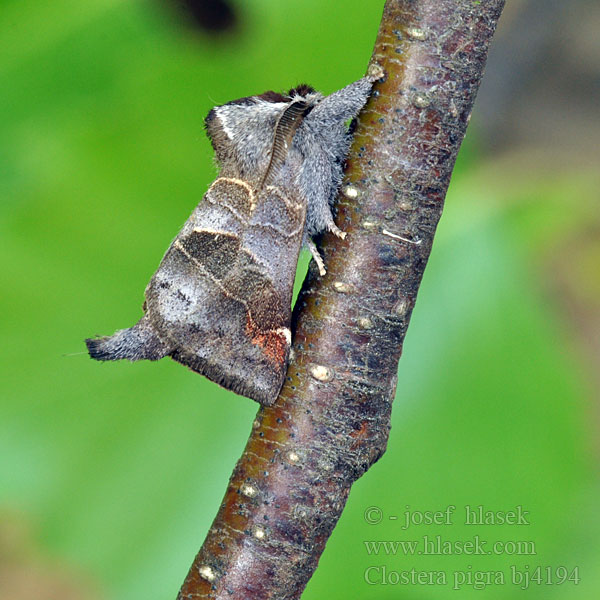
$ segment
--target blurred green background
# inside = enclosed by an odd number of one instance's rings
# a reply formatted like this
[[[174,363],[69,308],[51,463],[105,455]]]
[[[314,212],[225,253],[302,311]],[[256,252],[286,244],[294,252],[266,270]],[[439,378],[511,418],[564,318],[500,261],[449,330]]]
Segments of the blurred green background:
[[[99,364],[88,359],[82,339],[131,325],[140,317],[143,290],[167,246],[215,176],[212,154],[202,120],[212,106],[269,89],[284,90],[305,80],[328,94],[362,75],[372,50],[383,2],[356,0],[342,2],[253,0],[233,4],[234,17],[222,20],[182,12],[175,2],[94,0],[2,0],[0,7],[0,487],[0,600],[125,600],[174,598],[217,510],[232,469],[245,444],[257,405],[223,390],[173,362]],[[397,397],[388,452],[353,488],[347,507],[303,598],[529,598],[590,599],[600,597],[599,495],[600,219],[598,196],[599,8],[591,1],[568,3],[512,0],[503,16],[466,142],[463,146],[401,360]],[[449,540],[531,541],[536,554],[520,555],[514,545],[494,556],[387,554],[364,542],[422,540],[424,534]],[[464,505],[502,512],[522,505],[530,525],[464,526]],[[455,504],[453,524],[403,528],[405,511],[442,510]],[[447,584],[395,584],[392,574],[411,570],[444,572]],[[502,572],[506,582],[476,590],[477,572]],[[511,582],[511,569],[529,571],[534,580],[526,591]],[[564,568],[581,579],[557,585]],[[465,584],[455,591],[454,572],[463,573]]]

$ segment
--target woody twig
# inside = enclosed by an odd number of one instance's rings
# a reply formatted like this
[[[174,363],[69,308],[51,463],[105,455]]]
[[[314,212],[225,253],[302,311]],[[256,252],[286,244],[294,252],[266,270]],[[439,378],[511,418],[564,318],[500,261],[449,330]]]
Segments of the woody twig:
[[[337,224],[348,236],[325,235],[321,248],[328,274],[321,277],[312,266],[295,309],[294,354],[281,395],[273,406],[259,409],[248,443],[234,470],[219,511],[179,593],[179,598],[299,599],[342,512],[352,484],[384,453],[389,435],[391,409],[396,390],[397,368],[405,335],[442,208],[455,159],[464,135],[484,68],[489,44],[504,4],[503,0],[391,0],[387,1],[372,59],[386,71],[359,119],[338,206]]]

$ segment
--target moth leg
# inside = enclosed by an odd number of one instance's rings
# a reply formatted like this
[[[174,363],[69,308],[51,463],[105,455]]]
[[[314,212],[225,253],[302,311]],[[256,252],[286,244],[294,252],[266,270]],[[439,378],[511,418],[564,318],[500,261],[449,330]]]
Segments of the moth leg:
[[[370,94],[372,86],[374,81],[373,77],[368,76],[362,78],[335,92],[326,97],[320,102],[316,106],[307,116],[304,120],[316,123],[321,131],[355,117],[366,102]]]
[[[328,230],[342,240],[346,238],[347,234],[347,233],[339,229],[335,223],[336,222],[332,222],[332,223],[328,225]]]
[[[311,253],[314,260],[319,270],[319,274],[323,277],[326,273],[326,271],[323,260],[315,244],[312,239],[308,238],[307,237],[306,244]]]
[[[317,235],[324,231],[330,231],[339,237],[343,237],[333,218],[331,206],[342,178],[342,168],[341,161],[334,161],[316,144],[311,144],[310,136],[306,136],[307,148],[310,147],[310,152],[307,152],[299,177],[300,189],[307,202],[307,210],[305,228],[305,238]],[[341,144],[346,145],[346,135],[345,130],[341,129]],[[340,154],[345,155],[345,148]]]
[[[350,139],[345,122],[356,116],[367,100],[374,80],[373,76],[365,77],[322,99],[305,118],[295,135],[294,142],[304,159],[298,178],[301,191],[307,202],[307,211],[305,237],[310,237],[327,230],[342,238],[341,232],[334,222],[331,209],[341,182],[343,162],[348,150]]]

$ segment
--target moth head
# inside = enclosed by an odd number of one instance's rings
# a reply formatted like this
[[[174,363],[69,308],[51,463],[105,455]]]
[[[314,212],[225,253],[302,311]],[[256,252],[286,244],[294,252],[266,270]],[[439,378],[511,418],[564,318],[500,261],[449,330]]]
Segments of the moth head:
[[[259,95],[241,98],[213,108],[205,119],[206,130],[215,151],[217,160],[224,168],[231,167],[236,169],[236,174],[242,176],[248,175],[247,171],[255,169],[262,159],[267,157],[272,146],[275,129],[282,114],[293,102],[303,101],[310,107],[315,105],[324,97],[310,86],[303,84],[290,89],[286,95],[273,91],[267,91]]]

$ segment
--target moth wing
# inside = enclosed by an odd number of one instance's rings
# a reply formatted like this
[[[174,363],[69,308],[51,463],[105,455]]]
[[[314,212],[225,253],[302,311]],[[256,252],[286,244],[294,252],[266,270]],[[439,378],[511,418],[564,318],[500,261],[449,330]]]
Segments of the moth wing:
[[[312,106],[301,100],[292,102],[281,112],[279,104],[286,99],[280,95],[274,100],[270,92],[247,100],[243,105],[261,100],[260,111],[267,120],[259,133],[274,126],[268,162],[259,181],[251,184],[240,178],[222,176],[217,179],[169,248],[146,290],[145,315],[135,326],[106,337],[86,340],[91,357],[101,360],[156,360],[167,355],[229,389],[268,405],[274,402],[284,381],[290,348],[291,296],[306,216],[306,200],[295,200],[286,196],[292,188],[299,191],[287,158],[294,133]],[[248,144],[244,136],[238,139],[231,135],[232,127],[226,127],[228,104],[210,112],[205,124],[221,161],[235,160],[235,144]]]
[[[169,249],[146,291],[146,316],[159,336],[171,348],[170,357],[228,389],[267,405],[274,402],[283,384],[290,350],[291,297],[306,210],[304,204],[290,202],[279,189],[269,186],[256,195],[244,181],[222,177],[217,179]]]

